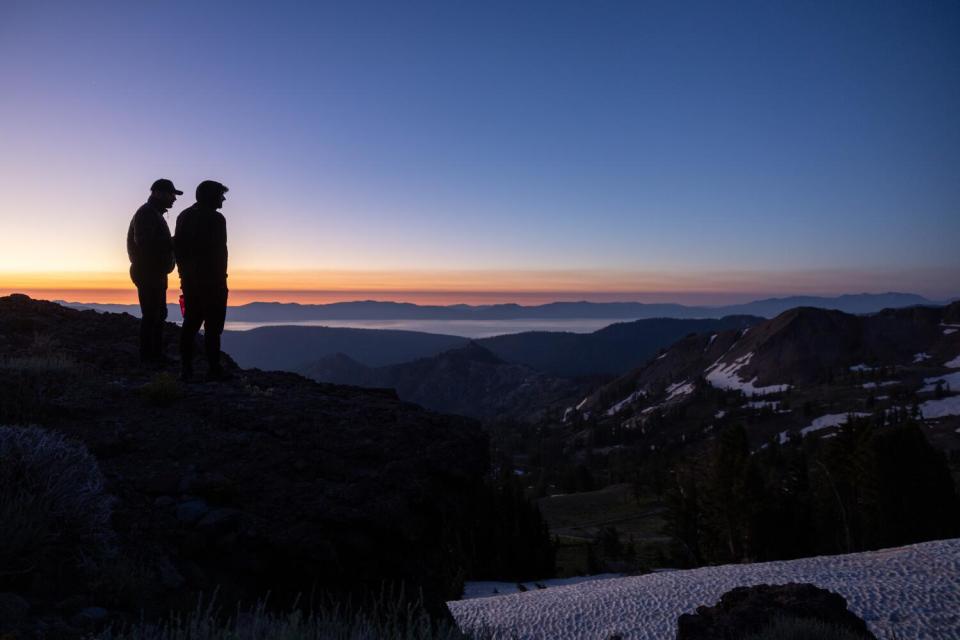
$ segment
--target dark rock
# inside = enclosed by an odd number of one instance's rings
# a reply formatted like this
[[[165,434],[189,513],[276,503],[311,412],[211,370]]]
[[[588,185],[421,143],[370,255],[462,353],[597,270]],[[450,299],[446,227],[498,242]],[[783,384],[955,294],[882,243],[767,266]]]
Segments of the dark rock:
[[[186,475],[180,481],[180,493],[195,495],[217,502],[228,500],[232,497],[235,489],[234,483],[222,474],[213,472],[204,472],[206,473]]]
[[[176,516],[179,521],[188,524],[193,524],[199,521],[211,510],[205,501],[197,499],[193,499],[182,503],[177,506],[176,512]]]
[[[83,609],[71,619],[71,624],[75,627],[83,629],[91,629],[99,627],[105,624],[109,619],[109,613],[106,609],[99,607],[88,607]]]
[[[158,572],[161,584],[168,589],[180,589],[187,582],[184,578],[172,563],[166,558],[162,558],[158,564]]]
[[[154,501],[154,506],[161,508],[166,508],[171,507],[176,504],[175,499],[169,496],[159,496]]]
[[[56,609],[63,612],[69,612],[78,611],[89,606],[90,600],[87,596],[79,595],[74,595],[63,599],[56,604]]]
[[[207,533],[214,534],[222,534],[236,529],[240,524],[242,513],[236,509],[220,508],[209,512],[201,518],[197,524],[198,529]]]
[[[30,605],[25,599],[18,595],[13,593],[0,593],[0,624],[7,623],[7,624],[19,622],[25,619],[30,610]]]
[[[847,609],[847,602],[842,596],[810,584],[791,583],[783,585],[757,585],[749,587],[738,587],[722,595],[720,601],[713,607],[703,606],[698,607],[695,614],[682,614],[678,621],[677,640],[729,640],[743,637],[760,631],[774,620],[781,617],[812,619],[842,628],[865,640],[878,640],[868,629],[865,622]]]

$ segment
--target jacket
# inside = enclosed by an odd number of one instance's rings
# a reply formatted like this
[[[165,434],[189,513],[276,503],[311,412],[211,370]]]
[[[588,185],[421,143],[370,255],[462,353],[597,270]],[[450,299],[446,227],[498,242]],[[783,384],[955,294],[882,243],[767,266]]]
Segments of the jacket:
[[[166,221],[163,217],[163,209],[148,201],[137,210],[130,222],[127,237],[127,251],[131,266],[131,277],[137,286],[167,286],[167,274],[173,271],[175,265],[173,241]]]
[[[174,245],[177,265],[182,286],[187,287],[199,285],[226,285],[228,253],[227,248],[226,222],[224,216],[211,206],[200,203],[196,203],[183,211],[177,218],[175,230]]]

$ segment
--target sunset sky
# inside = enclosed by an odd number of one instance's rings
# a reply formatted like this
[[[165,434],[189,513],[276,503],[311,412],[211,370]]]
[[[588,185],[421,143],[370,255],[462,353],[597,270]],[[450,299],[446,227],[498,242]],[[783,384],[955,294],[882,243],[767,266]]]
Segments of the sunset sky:
[[[960,294],[960,2],[625,2],[443,1],[431,2],[58,2],[5,0],[0,7],[0,294],[21,290],[39,297],[125,302],[134,300],[124,243],[128,222],[155,178],[170,177],[185,193],[168,215],[171,228],[201,179],[214,178],[231,187],[223,210],[228,222],[232,303],[269,300],[316,302],[368,298],[452,303],[581,299],[724,303],[774,295],[910,291],[939,300]]]

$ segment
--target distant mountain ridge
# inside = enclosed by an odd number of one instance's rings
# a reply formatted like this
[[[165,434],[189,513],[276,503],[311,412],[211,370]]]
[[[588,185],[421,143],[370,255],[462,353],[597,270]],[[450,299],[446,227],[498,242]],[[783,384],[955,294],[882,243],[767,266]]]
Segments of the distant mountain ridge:
[[[855,314],[874,313],[883,309],[913,306],[944,306],[946,301],[933,301],[917,294],[889,292],[880,294],[848,294],[834,297],[800,296],[763,299],[744,304],[717,306],[691,306],[669,303],[607,302],[558,302],[529,306],[515,304],[471,305],[460,304],[444,306],[378,301],[359,301],[312,305],[294,303],[256,302],[228,308],[228,321],[262,323],[304,322],[330,320],[515,320],[599,319],[624,320],[658,318],[719,318],[732,315],[754,315],[770,318],[791,308],[806,306],[837,310]],[[139,314],[139,306],[57,301],[65,306],[81,309]],[[178,305],[168,305],[170,321],[179,321],[181,317]]]

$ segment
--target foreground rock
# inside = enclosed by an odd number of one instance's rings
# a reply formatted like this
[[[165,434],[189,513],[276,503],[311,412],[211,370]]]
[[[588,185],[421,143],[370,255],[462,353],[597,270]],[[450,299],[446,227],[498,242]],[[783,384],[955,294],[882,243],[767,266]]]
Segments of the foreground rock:
[[[443,602],[459,596],[473,494],[487,466],[487,439],[469,419],[435,414],[398,400],[392,392],[318,384],[296,375],[240,370],[228,362],[234,380],[224,383],[181,385],[169,374],[140,368],[137,362],[137,320],[127,315],[81,312],[19,296],[0,298],[0,424],[38,425],[59,431],[84,443],[96,457],[116,500],[113,519],[119,554],[109,567],[95,567],[96,585],[64,573],[0,575],[0,590],[30,600],[30,614],[44,614],[69,597],[81,604],[92,590],[113,599],[95,612],[165,610],[172,606],[195,605],[198,594],[219,590],[219,602],[253,601],[271,591],[273,603],[285,605],[297,594],[326,591],[354,594],[378,591],[382,584],[406,583],[411,592],[421,588],[428,607],[437,614],[446,611]],[[77,606],[58,615],[93,617],[86,606]],[[7,596],[5,607],[22,613],[21,601]],[[176,345],[177,327],[168,325],[167,345]]]
[[[683,614],[678,621],[677,640],[723,640],[745,637],[759,632],[779,618],[787,617],[818,621],[849,632],[853,637],[876,640],[876,636],[868,631],[865,622],[848,610],[846,601],[842,596],[809,584],[768,585],[764,584],[749,587],[738,587],[722,595],[718,603],[713,607],[699,606],[695,614]]]

